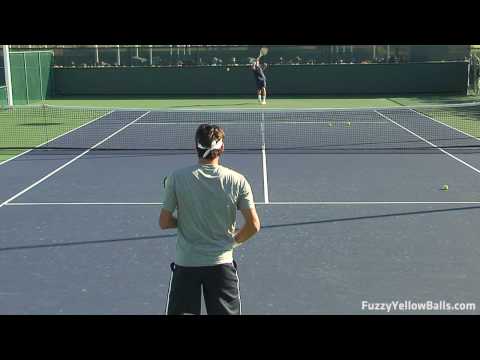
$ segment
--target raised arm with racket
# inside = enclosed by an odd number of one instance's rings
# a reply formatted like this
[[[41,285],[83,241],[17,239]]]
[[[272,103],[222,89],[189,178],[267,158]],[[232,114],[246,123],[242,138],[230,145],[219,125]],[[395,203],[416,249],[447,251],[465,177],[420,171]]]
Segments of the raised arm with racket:
[[[266,47],[262,47],[259,52],[259,55],[257,59],[259,59],[264,56],[268,54],[269,49]]]

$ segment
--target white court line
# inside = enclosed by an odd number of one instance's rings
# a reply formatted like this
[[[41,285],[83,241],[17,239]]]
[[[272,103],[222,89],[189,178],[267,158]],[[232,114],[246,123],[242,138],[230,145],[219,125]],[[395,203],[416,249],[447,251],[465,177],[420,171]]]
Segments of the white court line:
[[[429,116],[419,112],[414,109],[408,109],[416,113],[421,116],[429,119],[439,124],[447,127],[462,134],[474,139],[478,141],[480,141],[480,138],[478,138],[459,129],[453,127],[440,121],[433,118]]]
[[[92,123],[93,122],[98,120],[109,115],[115,111],[111,109],[111,111],[96,118],[82,125],[68,131],[59,135],[58,136],[39,145],[35,146],[35,148],[30,149],[23,152],[17,155],[2,162],[0,162],[0,166],[6,164],[6,163],[28,153],[33,150],[45,145],[55,140],[81,128]]]
[[[55,174],[64,168],[80,158],[86,154],[93,149],[99,146],[114,136],[133,124],[138,120],[148,114],[150,112],[147,112],[142,115],[126,125],[120,129],[116,131],[90,148],[80,154],[74,158],[51,172],[36,182],[31,185],[0,204],[0,208],[12,201],[41,183]]]
[[[342,107],[306,107],[302,108],[288,107],[283,108],[279,107],[275,108],[257,108],[253,107],[237,108],[231,107],[215,108],[214,106],[206,108],[205,107],[177,108],[156,108],[151,110],[158,112],[184,112],[188,113],[195,112],[214,112],[218,113],[227,112],[241,112],[245,111],[252,112],[265,112],[269,113],[282,112],[302,112],[306,113],[311,112],[342,112],[365,111],[379,110],[377,109],[386,110],[402,108],[405,106],[399,105],[393,105],[388,107],[352,107],[348,108]],[[132,111],[146,109],[144,108],[121,108],[118,110]],[[440,105],[432,105],[429,107],[438,106]]]
[[[276,125],[274,126],[285,124],[285,125],[294,124],[292,125],[301,124],[345,124],[350,123],[351,125],[360,124],[391,124],[387,121],[326,121],[299,121],[279,120],[275,119],[274,122],[269,123],[269,125]],[[138,122],[134,125],[149,125],[153,126],[172,125],[198,125],[200,122]],[[220,123],[224,123],[230,125],[235,125],[244,126],[249,124],[251,122],[238,122],[220,121]]]
[[[239,112],[246,111],[271,113],[280,111],[285,112],[310,112],[315,111],[320,112],[327,111],[346,112],[350,113],[353,111],[367,111],[371,112],[375,110],[381,111],[395,109],[404,109],[408,106],[389,103],[389,106],[368,106],[346,107],[266,107],[257,105],[256,107],[242,107],[244,108],[226,106],[221,108],[213,105],[207,108],[203,107],[195,107],[177,108],[169,107],[165,108],[161,107],[152,107],[148,108],[142,107],[117,107],[116,111],[128,112],[137,111],[149,111],[159,113],[172,113],[185,112],[189,113],[201,111],[206,112],[214,112],[219,113],[227,111],[231,112],[234,111]],[[447,104],[451,108],[461,108],[475,106],[479,106],[480,102],[474,102],[455,104]],[[75,106],[44,104],[50,108],[69,109],[85,109],[85,106]],[[427,104],[423,105],[416,105],[415,108],[420,109],[444,108],[446,104]],[[87,106],[88,109],[110,110],[111,108],[96,106]],[[248,99],[244,99],[254,106],[254,102],[258,104],[256,100]],[[17,107],[36,107],[32,105],[17,105]]]
[[[363,201],[345,202],[325,202],[319,201],[317,202],[271,202],[267,205],[412,205],[445,204],[480,204],[480,201],[424,201],[369,201],[361,202]],[[263,203],[255,203],[261,205]]]
[[[77,205],[75,206],[83,205],[87,206],[94,205],[119,205],[123,206],[134,205],[153,205],[157,206],[159,205],[163,205],[163,203],[157,203],[153,202],[149,203],[135,202],[128,203],[124,202],[40,202],[36,203],[28,202],[21,202],[17,203],[8,203],[4,206],[55,206],[59,205],[72,206]]]
[[[255,205],[292,205],[296,206],[311,205],[347,206],[366,205],[458,205],[465,204],[480,205],[480,201],[377,201],[331,202],[325,202],[319,201],[317,202],[256,202]],[[24,202],[14,203],[11,202],[4,205],[7,206],[160,206],[164,204],[161,202],[39,202],[35,203],[29,202]]]
[[[266,152],[265,136],[264,121],[264,114],[262,113],[261,131],[262,139],[262,160],[263,178],[264,200],[267,205],[269,202],[268,179],[267,173]]]
[[[442,152],[448,156],[468,167],[479,174],[480,174],[480,170],[471,165],[457,157],[451,154],[442,148],[431,142],[425,139],[424,138],[405,127],[399,124],[393,120],[377,111],[374,111],[377,113],[381,116],[390,121],[399,127],[406,131],[425,142],[426,143]]]

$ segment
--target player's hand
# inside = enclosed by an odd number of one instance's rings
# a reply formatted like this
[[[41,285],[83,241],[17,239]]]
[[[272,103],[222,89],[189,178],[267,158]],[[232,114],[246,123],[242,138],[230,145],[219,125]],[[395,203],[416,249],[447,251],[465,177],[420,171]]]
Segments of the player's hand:
[[[237,232],[238,234],[239,229],[235,228],[235,233],[233,235],[233,247],[234,249],[240,246],[242,244],[238,242],[237,242],[236,238]]]

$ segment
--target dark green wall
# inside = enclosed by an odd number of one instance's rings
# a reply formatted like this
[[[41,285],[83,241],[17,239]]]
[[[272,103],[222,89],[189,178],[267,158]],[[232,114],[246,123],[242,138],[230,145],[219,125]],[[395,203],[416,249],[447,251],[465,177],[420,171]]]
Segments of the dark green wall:
[[[377,94],[438,93],[466,94],[467,86],[468,66],[466,62],[447,62],[442,63],[376,64],[308,65],[286,66],[272,66],[266,70],[268,91],[272,95],[354,95]],[[132,68],[54,68],[54,87],[56,96],[83,95],[249,95],[255,92],[255,82],[249,67],[230,67],[230,72],[224,67],[136,67]]]

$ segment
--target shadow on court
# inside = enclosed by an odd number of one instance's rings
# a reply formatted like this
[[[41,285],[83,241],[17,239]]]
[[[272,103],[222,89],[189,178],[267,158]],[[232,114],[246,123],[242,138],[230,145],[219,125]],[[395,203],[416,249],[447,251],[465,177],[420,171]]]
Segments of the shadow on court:
[[[459,211],[476,210],[480,209],[480,206],[470,206],[466,207],[459,207],[444,209],[427,210],[403,212],[398,212],[387,214],[373,215],[356,217],[338,218],[314,221],[267,225],[262,226],[262,229],[271,229],[284,227],[308,225],[329,223],[367,220],[384,218],[402,216],[450,212]],[[131,241],[153,240],[156,239],[172,238],[176,237],[176,234],[171,234],[167,235],[158,235],[135,237],[101,240],[84,241],[55,244],[32,245],[8,247],[0,248],[0,252],[19,250],[23,250],[43,248],[52,248],[72,246],[97,244],[108,243],[113,243]]]
[[[72,246],[98,244],[131,241],[151,240],[156,239],[169,238],[176,237],[176,234],[172,234],[170,235],[161,235],[147,236],[137,237],[123,238],[104,240],[99,240],[85,241],[54,244],[29,245],[23,246],[8,247],[0,248],[0,252],[4,251],[21,250],[43,248],[52,248]]]
[[[475,210],[480,209],[480,206],[470,206],[472,207],[451,208],[445,209],[429,210],[415,211],[395,213],[388,214],[374,215],[355,217],[333,219],[329,219],[316,221],[302,222],[283,224],[262,226],[262,229],[275,228],[294,226],[310,225],[317,224],[339,222],[365,220],[381,218],[415,215],[436,213],[456,211]]]

